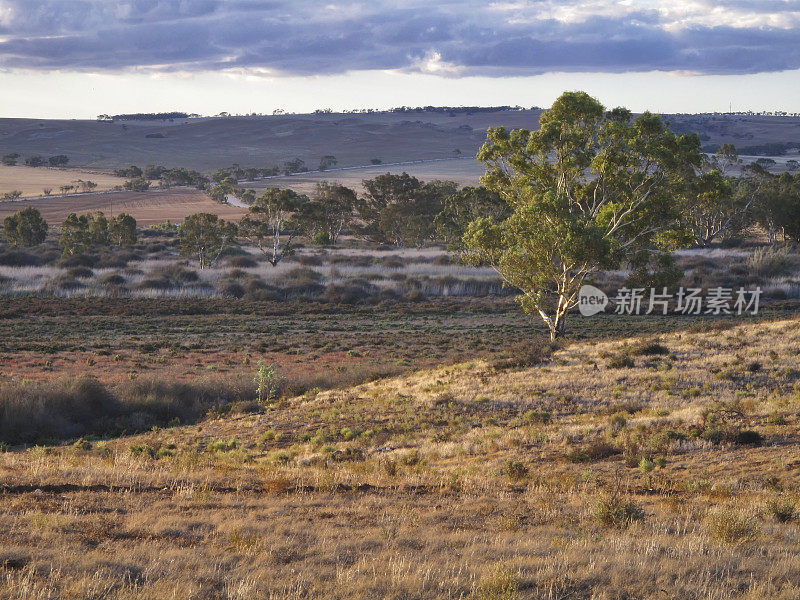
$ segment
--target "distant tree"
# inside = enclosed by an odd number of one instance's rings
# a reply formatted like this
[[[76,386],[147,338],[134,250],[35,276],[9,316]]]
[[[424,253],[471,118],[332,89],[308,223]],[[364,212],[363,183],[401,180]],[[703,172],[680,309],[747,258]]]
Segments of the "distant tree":
[[[2,156],[2,164],[6,166],[15,166],[20,156],[18,153],[14,152],[15,153],[10,153]]]
[[[371,160],[370,158],[370,163],[374,165],[378,165],[382,164],[382,160],[379,158],[372,158]]]
[[[480,217],[490,217],[500,221],[507,218],[511,212],[510,208],[499,194],[482,186],[475,187],[467,186],[445,199],[443,209],[436,217],[434,222],[436,229],[437,235],[447,243],[450,250],[463,250],[463,236],[470,223]]]
[[[74,189],[74,185],[70,184],[65,184],[59,187],[59,188],[63,196],[64,195],[65,195]]]
[[[753,200],[755,207],[754,211],[757,222],[767,231],[770,243],[776,241],[778,234],[782,232],[784,239],[791,239],[800,243],[800,174],[783,173],[779,176],[773,175],[758,166],[747,169],[748,179],[742,182],[742,186]]]
[[[220,256],[225,248],[234,242],[237,232],[236,224],[219,219],[218,215],[207,213],[196,213],[186,217],[178,230],[181,255],[197,259],[200,270],[212,266]]]
[[[705,248],[717,239],[732,235],[740,231],[745,223],[744,217],[750,208],[752,201],[734,193],[734,188],[731,182],[721,171],[715,169],[699,173],[696,177],[689,179],[683,193],[679,197],[679,220],[681,227],[675,230],[676,246],[691,245]]]
[[[292,217],[303,210],[304,205],[308,203],[307,197],[289,189],[268,188],[262,196],[256,199],[250,207],[249,212],[240,222],[239,227],[240,235],[260,250],[271,264],[275,266],[285,257],[294,252],[293,240],[299,232],[299,227],[292,221]]]
[[[445,199],[456,192],[458,186],[453,182],[431,181],[426,184],[404,172],[400,175],[388,173],[362,182],[367,194],[358,199],[357,212],[361,223],[358,229],[360,236],[373,241],[401,246],[419,246],[435,238],[436,230],[434,222],[436,217],[443,209]]]
[[[291,160],[284,163],[284,167],[283,172],[287,175],[304,172],[308,170],[303,160],[299,158],[296,158]]]
[[[5,200],[15,200],[21,197],[23,193],[22,191],[18,190],[12,190],[11,192],[7,192],[3,194],[2,198]]]
[[[28,247],[35,246],[43,242],[46,238],[48,229],[48,225],[43,219],[39,211],[32,207],[28,207],[4,219],[4,230],[6,239],[9,245],[17,247]]]
[[[135,218],[126,213],[122,213],[111,219],[108,228],[111,243],[117,246],[132,245],[136,243],[137,239],[137,223]]]
[[[138,177],[127,181],[123,184],[124,189],[131,191],[142,192],[146,191],[150,188],[151,182],[146,179],[142,177]]]
[[[161,173],[161,181],[163,186],[168,187],[177,185],[184,186],[193,186],[203,190],[208,183],[209,179],[197,171],[192,170],[188,170],[184,168],[175,168],[166,170]]]
[[[103,212],[99,211],[87,214],[89,241],[91,245],[108,245],[110,240],[109,231],[109,223]]]
[[[732,144],[722,144],[716,153],[713,159],[713,166],[723,174],[723,175],[734,166],[739,166],[742,162],[734,145]]]
[[[165,171],[167,171],[166,167],[160,165],[156,166],[152,165],[147,165],[143,171],[142,176],[145,179],[150,181],[159,180],[162,176]]]
[[[133,179],[135,179],[143,176],[143,171],[137,166],[133,165],[127,168],[119,169],[114,171],[114,176]]]
[[[45,160],[42,156],[38,155],[34,155],[25,159],[25,165],[32,167],[40,167],[45,164]]]
[[[69,161],[68,156],[64,155],[56,155],[48,158],[48,162],[51,167],[61,167],[66,165]]]
[[[357,200],[356,193],[351,189],[336,183],[321,182],[316,185],[311,201],[303,205],[296,218],[299,227],[309,237],[325,243],[336,244],[342,231],[353,221],[354,210]]]
[[[318,170],[323,171],[327,170],[336,165],[338,162],[335,156],[331,155],[324,155],[320,160]]]
[[[91,243],[91,236],[89,232],[89,221],[86,215],[79,216],[71,212],[62,224],[59,244],[65,257],[81,254],[89,250]]]
[[[43,191],[44,196],[50,196],[52,192],[52,188],[44,188]]]
[[[82,192],[86,193],[91,191],[98,187],[98,184],[92,181],[86,180],[86,181],[79,179],[76,182],[76,187],[79,186]]]

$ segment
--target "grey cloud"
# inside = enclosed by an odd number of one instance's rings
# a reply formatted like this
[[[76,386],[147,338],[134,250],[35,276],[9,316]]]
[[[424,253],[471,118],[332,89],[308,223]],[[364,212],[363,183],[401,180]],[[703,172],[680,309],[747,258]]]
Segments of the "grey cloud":
[[[369,69],[425,69],[425,58],[435,55],[462,75],[479,74],[514,76],[557,71],[621,71],[687,70],[704,73],[751,73],[800,68],[800,32],[796,29],[735,27],[725,24],[676,26],[655,9],[624,9],[595,12],[597,4],[574,0],[560,3],[582,12],[582,19],[559,20],[552,15],[555,4],[545,0],[503,10],[484,2],[394,3],[377,0],[369,3],[339,2],[232,0],[123,0],[117,1],[69,0],[0,0],[0,69],[115,71],[135,68],[198,71],[234,68],[271,70],[286,74],[314,75]],[[742,13],[777,15],[800,11],[800,1],[765,0],[759,4],[738,0],[725,0],[717,4]],[[609,0],[608,8],[620,8]]]

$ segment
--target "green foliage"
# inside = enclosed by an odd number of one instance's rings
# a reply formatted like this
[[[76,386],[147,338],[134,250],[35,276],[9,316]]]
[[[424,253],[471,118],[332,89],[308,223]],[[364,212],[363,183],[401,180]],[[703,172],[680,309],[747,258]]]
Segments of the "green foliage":
[[[108,225],[110,241],[115,245],[119,246],[126,245],[132,245],[136,243],[137,239],[137,223],[134,217],[125,213],[121,213],[112,219]]]
[[[501,221],[510,215],[509,207],[498,193],[490,190],[483,186],[473,187],[467,186],[445,199],[443,209],[436,217],[434,222],[436,227],[437,235],[447,243],[450,250],[464,250],[463,237],[470,223],[480,217],[489,217]]]
[[[46,238],[48,229],[48,225],[43,219],[39,211],[32,207],[28,207],[19,211],[13,215],[9,216],[4,219],[4,229],[6,240],[10,246],[25,247],[35,246],[43,242]]]
[[[503,470],[510,481],[517,482],[525,479],[528,475],[529,471],[523,462],[509,459],[505,464]]]
[[[268,364],[260,359],[254,382],[256,385],[256,399],[261,405],[272,401],[276,399],[280,390],[281,384],[281,379],[278,375],[276,367]]]
[[[261,197],[255,199],[250,207],[249,212],[239,223],[239,234],[250,243],[257,247],[272,265],[276,266],[282,259],[294,252],[294,247],[292,243],[299,231],[299,227],[292,217],[303,210],[308,201],[307,197],[289,189],[268,188]]]
[[[361,224],[357,230],[361,236],[374,241],[400,246],[420,246],[433,240],[436,234],[435,218],[443,211],[445,199],[455,194],[457,189],[457,183],[437,180],[424,183],[404,172],[400,175],[387,173],[363,182],[366,194],[358,200],[357,211]]]
[[[220,219],[218,215],[207,213],[196,213],[186,217],[178,230],[181,255],[196,258],[201,269],[211,266],[221,255],[224,249],[234,242],[237,231],[236,225]]]
[[[0,162],[5,166],[15,166],[21,154],[14,152],[3,155],[1,159],[0,157]]]
[[[316,185],[315,191],[310,202],[304,203],[296,215],[295,220],[300,229],[317,243],[326,244],[336,244],[343,229],[352,223],[354,210],[357,200],[356,193],[351,189],[339,184],[331,184],[327,182],[321,182]]]
[[[709,521],[709,534],[714,538],[720,542],[736,545],[747,542],[755,538],[758,532],[758,527],[756,521],[751,517],[733,509],[720,509],[711,514]]]
[[[633,523],[644,519],[645,514],[642,508],[632,500],[626,500],[619,495],[613,494],[599,498],[595,507],[595,517],[603,526],[622,529],[627,527]]]
[[[796,518],[797,512],[797,507],[795,502],[789,498],[779,499],[772,498],[768,501],[765,506],[767,513],[777,521],[783,523],[791,522]]]
[[[480,579],[477,589],[473,597],[476,600],[518,600],[520,596],[519,593],[519,578],[515,572],[502,564],[498,564],[491,572]]]
[[[566,313],[576,305],[578,292],[587,275],[604,268],[610,268],[631,257],[640,257],[658,247],[658,234],[674,229],[677,216],[674,195],[683,190],[700,164],[700,140],[695,136],[676,136],[666,128],[660,118],[647,112],[632,122],[629,110],[618,108],[605,114],[603,105],[583,92],[566,92],[541,117],[539,131],[489,128],[487,140],[477,156],[488,168],[482,182],[490,190],[497,192],[512,210],[507,218],[480,216],[469,225],[464,236],[464,259],[473,264],[490,264],[500,273],[506,285],[519,289],[523,310],[540,316],[548,326],[552,339],[564,332]]]
[[[123,189],[131,191],[142,192],[146,191],[150,188],[151,182],[143,177],[139,177],[126,181],[123,185]]]
[[[78,216],[74,213],[70,214],[62,224],[59,243],[64,257],[85,253],[94,246],[109,244],[109,222],[101,211]]]

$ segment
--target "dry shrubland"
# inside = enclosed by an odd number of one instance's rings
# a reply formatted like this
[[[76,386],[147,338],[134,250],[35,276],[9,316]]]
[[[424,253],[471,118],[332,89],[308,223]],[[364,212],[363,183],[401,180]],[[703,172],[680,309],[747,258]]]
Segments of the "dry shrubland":
[[[344,388],[270,401],[253,413],[211,416],[194,425],[159,428],[136,436],[106,439],[82,438],[65,445],[10,449],[0,456],[0,598],[472,598],[477,599],[552,598],[795,598],[800,594],[798,408],[800,401],[800,320],[706,327],[629,339],[571,343],[521,365],[502,360],[460,363]]]

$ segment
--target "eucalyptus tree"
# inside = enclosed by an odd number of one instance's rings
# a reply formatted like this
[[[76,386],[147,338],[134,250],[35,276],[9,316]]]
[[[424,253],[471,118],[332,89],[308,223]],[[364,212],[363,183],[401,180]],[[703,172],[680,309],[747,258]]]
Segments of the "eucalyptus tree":
[[[293,242],[300,230],[293,218],[299,213],[308,202],[307,197],[289,189],[268,188],[263,195],[255,199],[250,206],[248,214],[239,222],[239,232],[241,237],[248,241],[261,251],[267,259],[269,263],[275,266],[286,256],[290,255],[294,250]]]
[[[464,236],[464,259],[475,264],[490,264],[508,285],[519,289],[521,306],[527,313],[539,315],[548,326],[552,340],[564,332],[568,311],[577,305],[579,291],[586,278],[599,270],[614,267],[643,253],[669,250],[680,228],[676,197],[682,195],[702,164],[700,142],[698,135],[678,136],[668,130],[661,118],[648,112],[633,120],[631,111],[620,107],[607,112],[602,104],[584,92],[565,92],[541,118],[539,131],[491,128],[477,158],[488,167],[482,181],[489,190],[496,191],[509,206],[509,217],[482,216],[471,223]]]

